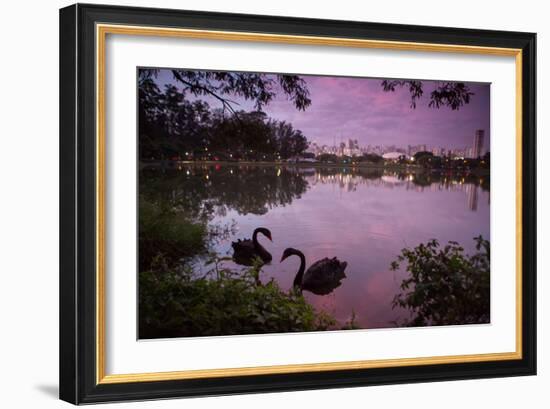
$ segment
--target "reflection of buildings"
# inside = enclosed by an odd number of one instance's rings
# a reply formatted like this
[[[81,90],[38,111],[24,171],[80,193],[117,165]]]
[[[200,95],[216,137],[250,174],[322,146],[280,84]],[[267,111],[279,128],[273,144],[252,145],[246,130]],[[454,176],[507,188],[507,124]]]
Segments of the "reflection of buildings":
[[[469,184],[467,185],[466,186],[466,191],[468,199],[468,208],[473,211],[477,211],[478,203],[478,186],[477,186],[473,184]]]
[[[470,211],[478,211],[479,201],[486,196],[489,204],[490,197],[488,191],[483,190],[485,177],[474,178],[460,175],[453,176],[420,174],[385,171],[378,174],[363,173],[354,168],[350,169],[336,170],[329,172],[320,172],[311,168],[306,177],[309,185],[314,186],[318,184],[335,184],[341,189],[349,192],[357,190],[361,186],[390,188],[402,188],[408,191],[423,192],[436,192],[441,191],[462,192],[465,199],[465,204]]]
[[[484,130],[478,129],[480,130],[476,130],[474,138],[473,146],[472,151],[472,158],[477,158],[483,155],[484,134]]]

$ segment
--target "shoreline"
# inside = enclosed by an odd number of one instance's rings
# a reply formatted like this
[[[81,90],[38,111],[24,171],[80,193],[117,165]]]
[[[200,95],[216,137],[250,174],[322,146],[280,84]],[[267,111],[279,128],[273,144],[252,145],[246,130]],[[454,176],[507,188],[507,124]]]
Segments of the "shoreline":
[[[169,160],[143,161],[139,160],[139,169],[156,168],[175,169],[179,166],[200,166],[204,165],[211,166],[245,166],[272,167],[274,166],[288,168],[315,168],[319,169],[326,168],[344,168],[348,169],[400,171],[415,173],[444,173],[461,174],[468,173],[483,176],[490,176],[490,170],[481,168],[467,169],[446,169],[426,168],[416,165],[388,164],[380,164],[360,162],[353,164],[330,163],[314,162],[298,162],[294,163],[288,162],[260,161],[187,161],[183,160],[179,161]]]

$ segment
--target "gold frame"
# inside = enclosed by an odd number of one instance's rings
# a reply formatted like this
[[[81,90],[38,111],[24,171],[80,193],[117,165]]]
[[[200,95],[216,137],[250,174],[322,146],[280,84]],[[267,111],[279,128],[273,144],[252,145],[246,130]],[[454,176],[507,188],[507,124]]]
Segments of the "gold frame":
[[[458,363],[515,360],[522,360],[522,157],[522,49],[457,45],[371,40],[308,36],[301,36],[240,32],[103,24],[96,24],[96,138],[97,160],[96,189],[96,238],[96,384],[106,384],[174,380],[273,374],[286,374],[302,372],[319,372],[324,371]],[[173,37],[233,41],[260,42],[328,46],[438,52],[511,56],[515,57],[516,73],[516,347],[514,352],[408,358],[284,365],[144,373],[122,374],[105,374],[105,212],[104,202],[105,198],[105,43],[107,34]]]

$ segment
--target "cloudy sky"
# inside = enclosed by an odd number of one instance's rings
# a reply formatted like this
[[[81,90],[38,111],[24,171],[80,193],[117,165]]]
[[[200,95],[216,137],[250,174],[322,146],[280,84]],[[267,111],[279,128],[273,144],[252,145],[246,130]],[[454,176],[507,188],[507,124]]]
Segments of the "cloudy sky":
[[[381,79],[319,76],[301,76],[307,83],[312,103],[305,111],[298,111],[282,92],[263,110],[271,117],[292,123],[294,127],[301,130],[311,142],[330,145],[351,139],[357,139],[360,145],[395,145],[404,147],[408,145],[425,144],[431,147],[459,148],[472,146],[475,130],[485,129],[485,148],[489,150],[490,120],[490,84],[466,83],[474,94],[469,104],[461,107],[457,112],[445,107],[437,109],[428,107],[430,93],[437,83],[433,81],[424,81],[424,95],[417,103],[416,109],[410,108],[410,96],[407,89],[398,89],[394,92],[384,92],[381,86]],[[161,84],[174,83],[170,70],[161,70],[157,80]],[[232,97],[239,105],[236,109],[253,110],[252,102]],[[212,108],[221,107],[220,103],[212,98],[205,98]]]

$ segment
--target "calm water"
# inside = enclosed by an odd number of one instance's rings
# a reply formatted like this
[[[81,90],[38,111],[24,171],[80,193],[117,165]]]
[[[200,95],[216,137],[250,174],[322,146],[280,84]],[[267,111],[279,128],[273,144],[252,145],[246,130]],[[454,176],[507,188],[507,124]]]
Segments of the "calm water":
[[[324,257],[337,257],[348,264],[342,285],[329,295],[319,296],[304,292],[308,301],[317,308],[328,312],[343,324],[355,313],[357,323],[364,328],[391,327],[394,320],[409,316],[405,310],[392,309],[391,303],[406,273],[390,271],[389,266],[404,247],[412,247],[433,238],[443,242],[454,240],[462,244],[468,253],[474,252],[473,236],[482,235],[489,240],[489,178],[436,175],[375,171],[356,168],[318,168],[267,166],[190,165],[161,175],[158,170],[146,178],[148,188],[172,199],[177,199],[195,213],[207,219],[212,231],[218,232],[212,246],[221,255],[231,255],[231,242],[239,238],[250,238],[254,229],[263,225],[272,231],[273,243],[259,234],[259,240],[273,256],[273,262],[263,268],[262,280],[275,279],[284,290],[290,288],[299,266],[299,259],[294,256],[279,264],[282,252],[287,246],[299,249],[305,254],[307,266]]]

